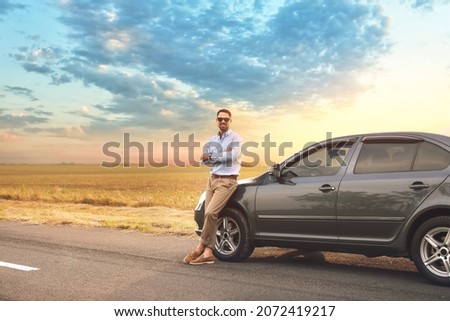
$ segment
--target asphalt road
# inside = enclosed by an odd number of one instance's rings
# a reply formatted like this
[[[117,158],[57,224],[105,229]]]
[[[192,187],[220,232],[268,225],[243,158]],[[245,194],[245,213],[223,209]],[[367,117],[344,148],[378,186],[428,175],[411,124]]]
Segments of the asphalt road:
[[[25,224],[13,222],[0,222],[0,300],[43,301],[148,301],[152,300],[175,301],[209,300],[216,301],[238,300],[273,301],[338,301],[353,300],[376,301],[421,301],[450,300],[450,288],[432,285],[418,273],[411,262],[404,259],[374,258],[370,259],[357,255],[318,253],[303,254],[294,250],[284,250],[269,248],[257,249],[249,259],[241,263],[216,262],[213,266],[190,266],[182,263],[183,256],[196,245],[196,240],[184,237],[166,236],[154,236],[133,232],[104,229],[81,228],[68,226],[56,227]],[[20,270],[10,264],[25,266],[38,269],[29,271]]]

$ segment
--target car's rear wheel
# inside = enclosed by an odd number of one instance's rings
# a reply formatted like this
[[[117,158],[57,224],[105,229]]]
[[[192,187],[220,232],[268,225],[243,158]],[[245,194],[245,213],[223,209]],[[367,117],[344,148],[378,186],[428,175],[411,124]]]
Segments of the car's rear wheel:
[[[412,257],[418,270],[431,281],[437,284],[450,286],[450,216],[439,216],[431,219],[422,224],[418,229],[415,234],[412,241]]]
[[[225,208],[219,216],[217,223],[217,237],[214,251],[214,255],[219,259],[225,261],[241,261],[247,258],[252,254],[254,247],[251,236],[249,224],[247,220],[241,212],[233,208]]]

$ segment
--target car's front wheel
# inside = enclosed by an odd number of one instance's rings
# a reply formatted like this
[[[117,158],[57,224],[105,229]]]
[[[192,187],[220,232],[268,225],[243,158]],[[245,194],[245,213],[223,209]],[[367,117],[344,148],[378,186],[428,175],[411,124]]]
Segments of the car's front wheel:
[[[450,286],[450,216],[439,216],[431,219],[422,224],[418,229],[415,234],[412,241],[412,257],[418,270],[431,281],[437,284]]]
[[[214,251],[214,255],[219,259],[225,261],[241,261],[247,258],[252,254],[254,247],[251,236],[249,224],[245,216],[239,211],[233,208],[225,208],[219,216],[217,223],[217,237]]]

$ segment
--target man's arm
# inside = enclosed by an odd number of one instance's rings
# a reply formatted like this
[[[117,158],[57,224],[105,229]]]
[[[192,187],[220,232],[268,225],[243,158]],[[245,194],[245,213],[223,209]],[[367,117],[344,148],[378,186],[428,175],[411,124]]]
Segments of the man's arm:
[[[222,153],[218,153],[217,155],[211,155],[210,158],[212,162],[220,162],[222,163],[227,162],[231,162],[236,160],[240,157],[241,151],[241,147],[242,139],[237,134],[233,139],[233,140]]]

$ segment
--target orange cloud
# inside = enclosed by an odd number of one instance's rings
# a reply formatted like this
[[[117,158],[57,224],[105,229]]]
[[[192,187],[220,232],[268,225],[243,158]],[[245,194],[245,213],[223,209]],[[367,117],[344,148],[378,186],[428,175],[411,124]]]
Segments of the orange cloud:
[[[19,137],[15,135],[5,132],[4,133],[0,133],[0,141],[5,142],[14,142],[20,139],[19,138]]]

